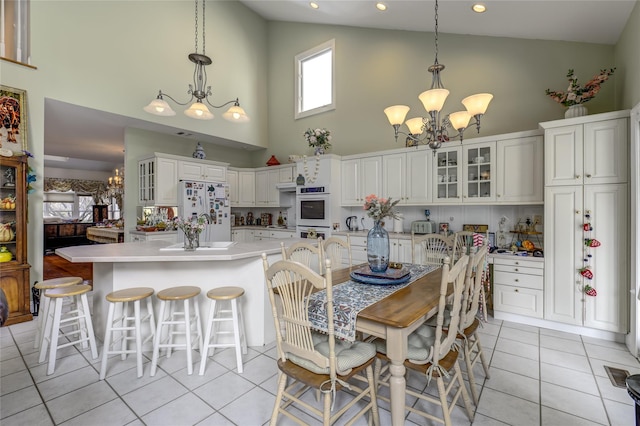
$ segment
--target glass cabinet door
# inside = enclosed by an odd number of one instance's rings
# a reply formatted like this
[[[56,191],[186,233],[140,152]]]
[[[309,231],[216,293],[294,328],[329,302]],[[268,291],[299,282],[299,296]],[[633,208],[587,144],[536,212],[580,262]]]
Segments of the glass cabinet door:
[[[460,202],[461,198],[461,173],[462,147],[454,147],[456,148],[441,149],[436,152],[436,163],[434,169],[434,178],[435,182],[434,201],[441,202]]]
[[[18,241],[23,239],[17,238],[25,231],[21,228],[24,226],[19,215],[22,206],[19,204],[24,201],[19,199],[18,186],[19,171],[18,167],[4,161],[0,166],[0,256],[3,260],[8,258],[7,252],[11,253],[11,259],[7,261],[15,261],[22,262],[21,255],[21,247],[18,247]]]
[[[464,169],[464,202],[474,203],[475,202],[482,203],[490,201],[495,201],[495,174],[493,166],[495,159],[495,143],[473,145],[464,147]]]

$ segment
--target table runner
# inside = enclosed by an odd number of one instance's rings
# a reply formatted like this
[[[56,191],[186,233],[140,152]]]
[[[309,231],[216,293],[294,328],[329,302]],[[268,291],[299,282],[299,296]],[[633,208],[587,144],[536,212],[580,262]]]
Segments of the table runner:
[[[434,265],[427,265],[405,264],[408,268],[410,273],[410,279],[405,283],[394,285],[373,285],[356,282],[352,280],[333,286],[334,324],[334,333],[336,337],[349,341],[354,341],[356,332],[356,317],[360,311],[401,289],[407,286],[428,273],[439,267]],[[322,290],[310,296],[309,309],[309,320],[314,328],[324,333],[328,332],[326,305],[326,291]]]

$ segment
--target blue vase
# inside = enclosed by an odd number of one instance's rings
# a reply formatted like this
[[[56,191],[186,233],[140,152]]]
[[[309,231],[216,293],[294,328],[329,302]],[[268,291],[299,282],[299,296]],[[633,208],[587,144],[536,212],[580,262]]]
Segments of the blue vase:
[[[370,269],[374,272],[384,272],[388,269],[390,252],[389,237],[388,232],[382,227],[380,219],[374,222],[374,227],[368,232],[367,241],[367,256]]]

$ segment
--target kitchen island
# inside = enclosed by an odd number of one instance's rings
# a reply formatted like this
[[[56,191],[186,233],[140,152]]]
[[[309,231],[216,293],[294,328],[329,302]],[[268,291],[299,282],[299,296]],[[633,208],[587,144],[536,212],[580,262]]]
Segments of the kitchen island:
[[[240,304],[244,319],[248,346],[261,346],[276,340],[272,314],[265,283],[261,254],[267,253],[270,264],[281,258],[280,240],[267,240],[249,243],[236,243],[225,249],[207,249],[189,252],[182,250],[168,250],[170,243],[165,241],[138,242],[68,247],[56,250],[56,254],[71,262],[93,262],[93,320],[96,337],[103,338],[109,302],[104,297],[112,291],[135,287],[152,287],[156,292],[170,287],[190,285],[200,287],[202,291],[198,297],[201,321],[203,325],[209,309],[209,299],[205,296],[209,289],[226,286],[239,286],[246,290]],[[291,238],[283,241],[288,246],[300,240]],[[158,313],[159,304],[154,295],[154,307]]]

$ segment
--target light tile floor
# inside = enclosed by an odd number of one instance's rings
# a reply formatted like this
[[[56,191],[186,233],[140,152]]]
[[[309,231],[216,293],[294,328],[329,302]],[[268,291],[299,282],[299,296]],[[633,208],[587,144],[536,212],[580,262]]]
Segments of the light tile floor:
[[[161,358],[157,375],[149,377],[149,358],[145,364],[145,376],[137,380],[134,357],[124,361],[114,358],[110,362],[106,381],[99,381],[100,360],[91,360],[89,351],[80,351],[74,347],[60,351],[54,375],[46,376],[46,364],[38,364],[38,355],[33,346],[36,321],[0,328],[0,422],[3,426],[60,424],[67,425],[235,425],[249,426],[268,424],[276,391],[275,345],[249,348],[243,374],[237,374],[233,349],[217,352],[209,361],[204,376],[197,375],[198,362],[192,376],[186,375],[186,358],[184,352],[175,353],[170,359]],[[640,374],[640,364],[622,344],[506,322],[492,320],[481,329],[481,339],[490,362],[491,378],[485,380],[482,367],[478,364],[476,375],[481,393],[473,425],[634,425],[634,403],[624,389],[613,386],[602,366],[607,365],[624,369],[633,374]],[[433,394],[434,384],[425,389],[425,379],[410,373],[407,385]],[[452,412],[455,425],[471,424],[460,407]],[[382,403],[380,409],[381,425],[390,425],[389,405]],[[425,419],[408,415],[406,425],[425,424]],[[292,423],[281,419],[280,424],[287,425]]]

